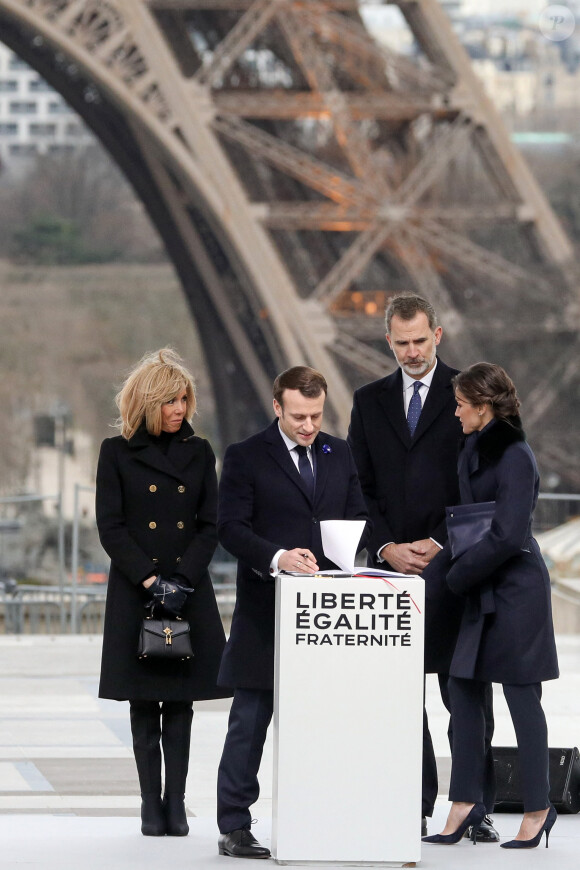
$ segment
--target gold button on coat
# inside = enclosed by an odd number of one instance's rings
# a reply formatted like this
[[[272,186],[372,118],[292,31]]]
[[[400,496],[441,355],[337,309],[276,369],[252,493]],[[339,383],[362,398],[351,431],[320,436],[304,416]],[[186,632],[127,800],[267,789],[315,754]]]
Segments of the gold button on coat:
[[[183,485],[179,485],[178,488],[178,492],[180,493],[184,493],[185,491],[185,486]]]
[[[149,524],[149,528],[152,529],[156,529],[157,526],[156,522],[152,521]]]
[[[180,529],[183,529],[184,527],[184,523],[182,521],[178,521],[177,523],[177,527]]]
[[[156,492],[157,490],[157,486],[154,484],[153,484],[149,486],[150,493],[151,492]]]

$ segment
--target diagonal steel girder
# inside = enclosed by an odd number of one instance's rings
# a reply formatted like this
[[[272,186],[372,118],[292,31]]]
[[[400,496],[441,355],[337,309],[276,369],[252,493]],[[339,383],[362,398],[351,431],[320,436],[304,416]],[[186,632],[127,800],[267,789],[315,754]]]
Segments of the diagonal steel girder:
[[[210,86],[220,78],[224,76],[235,63],[239,57],[269,23],[282,10],[286,11],[287,0],[254,0],[245,13],[233,27],[219,44],[207,64],[200,67],[194,78],[198,84]]]
[[[355,366],[368,376],[375,378],[383,377],[397,367],[394,361],[383,352],[377,350],[342,330],[338,335],[333,345],[333,351],[351,365]]]
[[[390,86],[397,90],[411,88],[417,91],[431,94],[448,91],[451,78],[442,74],[441,70],[433,68],[428,70],[422,69],[407,59],[399,55],[373,40],[366,29],[362,24],[331,12],[323,12],[319,6],[312,4],[312,8],[304,9],[301,13],[325,40],[330,44],[335,43],[340,47],[340,52],[336,57],[345,56],[350,53],[356,57],[375,61],[384,72]]]
[[[546,374],[545,378],[535,386],[526,399],[526,429],[537,430],[562,389],[567,389],[580,373],[580,337],[577,337],[572,347],[565,353],[561,354]]]
[[[453,124],[443,137],[443,143],[427,152],[400,187],[390,196],[383,201],[384,217],[379,214],[375,220],[350,246],[321,281],[314,292],[315,297],[329,302],[337,298],[349,285],[355,279],[362,274],[370,261],[384,243],[396,224],[405,219],[404,210],[397,216],[392,206],[402,205],[403,209],[408,205],[413,205],[434,182],[455,155],[463,148],[470,131],[470,126],[461,116]]]
[[[391,233],[395,230],[396,222],[382,219],[374,220],[367,229],[359,234],[357,238],[339,259],[313,292],[313,297],[324,301],[328,305],[338,297],[364,270],[372,258],[383,245]]]
[[[335,136],[356,176],[365,180],[366,185],[370,184],[385,192],[389,189],[384,174],[380,172],[379,167],[375,164],[368,137],[362,135],[351,116],[347,100],[338,86],[328,65],[321,56],[307,26],[307,19],[301,13],[288,8],[285,15],[279,17],[279,26],[299,63],[312,90],[322,96],[324,106],[332,119]]]
[[[408,206],[417,203],[420,198],[434,183],[451,161],[463,151],[471,136],[472,130],[472,123],[460,114],[438,138],[393,194],[392,201]]]
[[[213,127],[215,131],[244,146],[249,152],[257,155],[308,186],[337,202],[356,202],[364,204],[375,199],[372,190],[360,181],[266,132],[238,118],[225,116],[220,116],[213,121]]]
[[[471,240],[432,220],[426,220],[421,223],[412,226],[410,230],[432,247],[439,250],[456,261],[502,286],[513,289],[525,283],[530,287],[535,287],[542,298],[550,289],[550,284],[540,276],[509,261],[499,254],[481,246]]]

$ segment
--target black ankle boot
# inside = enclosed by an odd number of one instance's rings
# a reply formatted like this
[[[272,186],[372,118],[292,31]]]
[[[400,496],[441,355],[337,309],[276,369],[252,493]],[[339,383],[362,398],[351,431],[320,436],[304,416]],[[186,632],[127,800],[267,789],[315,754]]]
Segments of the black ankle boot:
[[[163,800],[163,807],[165,812],[166,828],[166,833],[170,836],[186,836],[189,832],[189,826],[187,820],[183,794],[168,794],[166,793]]]
[[[141,827],[142,834],[146,836],[164,836],[167,832],[167,825],[164,811],[160,796],[156,794],[142,794],[141,815],[142,824]]]

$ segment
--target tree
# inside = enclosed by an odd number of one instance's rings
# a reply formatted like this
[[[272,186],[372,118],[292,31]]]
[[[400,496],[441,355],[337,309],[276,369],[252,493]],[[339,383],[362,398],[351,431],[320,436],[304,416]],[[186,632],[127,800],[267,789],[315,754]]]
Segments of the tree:
[[[12,179],[5,175],[0,186],[0,254],[14,255],[21,261],[37,263],[66,263],[103,262],[121,259],[127,261],[158,261],[164,258],[163,246],[125,178],[102,147],[97,142],[72,153],[40,155],[31,171],[24,177]]]
[[[19,261],[45,265],[89,262],[90,258],[84,248],[78,226],[72,221],[46,215],[33,216],[27,225],[15,230],[12,237],[14,257]]]

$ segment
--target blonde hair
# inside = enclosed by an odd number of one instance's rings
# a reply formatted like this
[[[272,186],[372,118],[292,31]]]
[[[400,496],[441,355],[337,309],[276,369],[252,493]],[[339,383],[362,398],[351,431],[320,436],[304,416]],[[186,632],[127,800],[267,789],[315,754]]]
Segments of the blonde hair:
[[[181,391],[185,391],[187,399],[186,420],[190,423],[196,408],[195,389],[193,377],[183,364],[183,361],[173,349],[166,347],[152,353],[146,354],[129,374],[115,400],[121,416],[117,422],[123,438],[130,439],[144,422],[149,433],[157,437],[162,432],[162,419],[161,406],[177,396]]]

